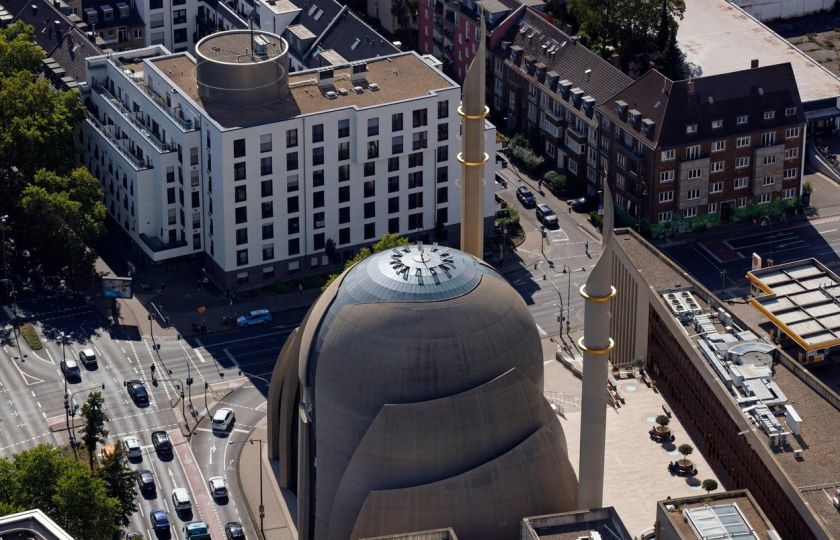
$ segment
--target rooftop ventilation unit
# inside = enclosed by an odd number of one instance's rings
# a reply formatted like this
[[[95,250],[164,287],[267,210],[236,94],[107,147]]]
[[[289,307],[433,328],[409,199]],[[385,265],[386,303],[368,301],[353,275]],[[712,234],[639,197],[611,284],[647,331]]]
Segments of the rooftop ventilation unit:
[[[268,41],[265,36],[260,35],[256,35],[253,39],[253,49],[255,56],[262,59],[266,59],[268,55]]]

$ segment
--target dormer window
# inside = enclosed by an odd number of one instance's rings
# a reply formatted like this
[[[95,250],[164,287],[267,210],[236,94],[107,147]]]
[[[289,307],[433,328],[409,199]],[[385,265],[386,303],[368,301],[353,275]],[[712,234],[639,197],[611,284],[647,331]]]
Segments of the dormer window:
[[[796,113],[796,107],[787,107],[785,110],[785,116],[794,116]]]
[[[737,118],[737,125],[744,125],[748,123],[748,115],[738,115]]]
[[[698,124],[687,124],[686,127],[686,133],[689,134],[696,133],[698,128]]]
[[[719,129],[723,127],[723,120],[719,119],[711,121],[711,125],[712,129]]]
[[[765,111],[764,114],[764,120],[768,120],[776,118],[775,117],[775,111],[771,110],[772,111]]]

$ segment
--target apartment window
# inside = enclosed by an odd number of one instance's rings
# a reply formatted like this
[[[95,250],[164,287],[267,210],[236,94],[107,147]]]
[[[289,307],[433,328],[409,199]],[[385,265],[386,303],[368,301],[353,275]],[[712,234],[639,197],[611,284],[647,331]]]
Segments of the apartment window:
[[[697,207],[693,207],[691,208],[687,208],[682,211],[683,217],[684,218],[692,218],[696,216],[697,214]]]
[[[448,160],[448,146],[439,146],[437,149],[437,161],[438,163],[445,162]]]
[[[338,203],[345,203],[350,201],[350,186],[340,186],[338,192]]]
[[[658,220],[660,223],[664,223],[672,221],[673,217],[673,212],[671,211],[667,211],[663,212],[658,213]]]
[[[248,263],[248,249],[244,249],[242,250],[237,251],[237,265],[240,266],[247,265]]]
[[[669,170],[667,171],[661,171],[660,174],[660,182],[669,182],[674,180],[675,175],[675,171],[673,170]]]
[[[393,214],[399,212],[399,197],[390,197],[388,200],[388,213]]]
[[[293,148],[298,146],[298,134],[297,129],[289,129],[286,133],[286,148]]]
[[[762,133],[762,139],[761,143],[763,147],[771,146],[775,144],[775,139],[776,133],[771,131],[772,132],[768,132]]]
[[[675,159],[675,149],[669,149],[661,152],[661,161],[667,161]]]
[[[436,173],[436,179],[437,183],[444,183],[448,181],[448,167],[444,166],[442,167],[438,167]]]
[[[392,132],[397,132],[403,130],[403,113],[393,113],[391,119],[391,128]]]
[[[427,131],[422,131],[420,132],[416,132],[412,134],[412,149],[417,150],[427,148],[428,146]]]
[[[400,217],[395,217],[388,220],[388,233],[398,234],[400,230]]]
[[[312,132],[312,142],[315,143],[324,142],[324,128],[323,124],[317,124],[312,126],[311,130]]]
[[[343,228],[339,230],[339,242],[338,240],[339,245],[342,245],[350,243],[350,228]]]
[[[325,237],[324,233],[318,233],[313,236],[313,241],[314,249],[319,250],[324,249],[325,245]],[[317,267],[317,262],[312,265]],[[312,260],[317,261],[317,257]]]
[[[273,201],[266,201],[261,203],[261,214],[263,219],[273,218]]]
[[[720,181],[718,182],[710,183],[710,187],[709,189],[710,193],[719,193],[723,191],[724,183],[725,182]]]
[[[375,205],[374,201],[364,203],[363,210],[363,215],[364,219],[368,219],[376,217]]]
[[[369,180],[364,182],[363,187],[363,198],[367,198],[375,196],[375,180]]]
[[[367,121],[367,134],[369,137],[374,136],[379,136],[379,118],[377,117],[375,118],[369,118]]]
[[[785,199],[791,199],[795,197],[797,192],[796,188],[790,188],[788,189],[784,189],[782,192],[782,198]]]
[[[399,191],[399,176],[393,176],[388,178],[388,193],[393,193]]]
[[[350,177],[350,169],[349,165],[340,165],[338,168],[338,182],[344,182],[349,181]]]
[[[736,119],[736,124],[739,125],[744,125],[748,123],[748,115],[738,115]]]
[[[448,188],[445,186],[437,189],[437,204],[442,204],[448,202]]]
[[[698,189],[691,189],[693,190],[688,190],[687,194],[687,198],[688,200],[692,200],[699,199],[700,197],[700,190]]]
[[[274,227],[273,223],[268,223],[263,225],[262,226],[262,240],[268,240],[274,238]],[[298,219],[297,217],[292,219]]]
[[[413,128],[423,127],[427,125],[427,111],[424,107],[424,109],[417,109],[412,112],[412,124]]]
[[[740,148],[749,147],[751,144],[751,137],[749,136],[741,136],[736,139],[736,148]]]
[[[771,110],[772,111],[765,111],[763,116],[764,118],[764,120],[770,120],[775,118],[775,111]]]
[[[299,188],[298,175],[288,175],[287,178],[287,192],[296,192]]]
[[[200,193],[197,191],[193,191],[191,194],[191,208],[198,208],[200,204]],[[194,214],[194,217],[196,217],[200,214]]]
[[[708,213],[718,213],[720,210],[720,203],[716,202],[710,202],[708,206]]]
[[[242,245],[247,243],[248,239],[247,228],[241,228],[236,230],[235,234],[236,240],[236,245]]]
[[[339,208],[339,224],[344,224],[350,222],[350,208],[351,207],[348,206]]]
[[[325,227],[325,212],[315,212],[313,215],[313,228],[317,230],[317,229],[321,229]]]
[[[364,225],[364,239],[369,240],[375,238],[376,234],[376,230],[375,223],[368,223]]]
[[[244,202],[247,200],[247,190],[246,185],[235,186],[234,193],[235,203]]]
[[[287,224],[288,234],[296,234],[300,232],[300,217],[294,217],[287,220]]]
[[[175,204],[176,202],[175,188],[174,187],[172,188],[168,188],[167,191],[167,204]]]
[[[735,161],[735,168],[738,169],[748,167],[750,163],[750,157],[748,156],[743,156],[741,157],[737,157]]]
[[[324,191],[318,191],[313,193],[313,208],[320,208],[324,207],[325,203],[325,198]]]
[[[401,136],[396,136],[392,137],[392,147],[391,154],[399,154],[403,152],[403,136],[399,135]]]
[[[243,206],[235,208],[235,224],[241,224],[247,222],[247,207]]]
[[[423,175],[422,171],[418,171],[408,174],[408,189],[412,189],[422,187],[423,183]]]
[[[269,244],[262,247],[262,261],[269,261],[274,259],[274,248],[273,244]]]
[[[711,121],[711,125],[712,129],[719,129],[723,127],[723,120],[719,119]]]
[[[616,186],[621,189],[624,189],[625,185],[625,178],[624,176],[620,174],[616,174]]]
[[[776,184],[775,183],[775,176],[773,175],[768,175],[763,178],[762,186],[768,186]]]
[[[412,210],[423,207],[423,192],[413,193],[408,195],[408,209]]]
[[[182,24],[186,23],[187,18],[185,9],[179,9],[173,11],[173,24]]]
[[[659,194],[659,201],[660,203],[664,203],[673,201],[674,196],[674,192],[672,191],[661,191]]]
[[[168,168],[167,166],[166,179],[167,183],[174,183],[175,179],[175,170],[174,166],[169,166]]]
[[[624,168],[626,165],[626,157],[622,154],[616,154],[616,158],[617,164],[619,167]],[[570,159],[569,164],[573,163]]]
[[[365,177],[374,176],[376,173],[376,163],[374,162],[365,162],[364,165],[364,175]]]
[[[789,169],[785,169],[784,172],[783,179],[787,180],[789,179],[793,179],[797,178],[797,174],[798,170],[795,168],[791,168]]]
[[[724,140],[720,140],[718,141],[714,141],[712,144],[712,152],[720,152],[725,150],[726,145],[726,141]]]
[[[347,140],[339,143],[338,150],[338,161],[342,161],[350,159],[350,144]]]
[[[747,198],[745,197],[741,197],[737,199],[736,200],[736,207],[738,208],[742,208],[746,207],[747,203]]]
[[[240,158],[246,156],[246,146],[245,139],[238,139],[234,140],[233,147],[234,158]]]
[[[449,104],[448,100],[444,100],[437,103],[437,118],[440,119],[448,118],[449,114]]]
[[[260,169],[263,176],[272,174],[273,170],[273,164],[271,156],[267,156],[260,159]]]
[[[700,145],[693,145],[685,148],[685,159],[689,160],[698,159],[700,156]]]
[[[772,165],[776,163],[776,155],[767,155],[763,157],[763,164],[766,165]]]
[[[699,168],[695,168],[697,169],[690,169],[688,172],[688,180],[692,180],[701,178],[702,174],[702,170]]]
[[[411,168],[421,166],[423,165],[423,152],[416,152],[408,155],[408,167]]]
[[[771,202],[772,200],[772,194],[770,193],[762,193],[761,195],[760,193],[758,200],[758,204],[767,204]]]
[[[390,157],[387,162],[387,166],[388,172],[393,172],[398,170],[400,165],[399,162],[399,158],[397,157]]]
[[[787,107],[785,110],[785,116],[794,116],[796,113],[796,107]]]
[[[297,196],[292,196],[287,199],[287,213],[292,214],[290,213],[295,213],[299,211],[299,200]]]
[[[324,147],[318,147],[312,149],[312,165],[315,166],[323,165],[324,161]]]
[[[748,186],[749,178],[747,177],[738,177],[740,178],[735,178],[734,183],[734,189],[738,190],[741,189],[746,189]]]
[[[417,213],[415,214],[410,214],[408,217],[408,226],[409,230],[418,230],[423,228],[423,213]]]
[[[439,124],[437,130],[437,138],[438,142],[448,141],[449,126],[446,124]]]
[[[288,239],[288,254],[291,256],[300,254],[300,241],[298,238]]]
[[[199,164],[199,151],[198,147],[191,147],[190,150],[190,165],[194,166]]]
[[[367,156],[368,159],[377,159],[379,156],[379,143],[378,139],[373,141],[368,141]]]
[[[298,152],[291,152],[286,155],[286,167],[287,171],[292,171],[298,169]]]
[[[261,182],[261,197],[268,197],[273,195],[273,184],[271,180],[266,180]]]
[[[723,161],[719,161],[711,163],[711,171],[712,173],[716,173],[723,172],[724,170],[725,162]]]
[[[260,152],[263,153],[270,152],[272,149],[272,134],[262,134],[260,137]]]
[[[349,137],[350,133],[349,124],[349,119],[343,119],[338,121],[338,138],[342,138]]]
[[[795,138],[799,137],[799,127],[794,127],[796,128],[789,128],[785,130],[785,138],[788,139]]]
[[[799,148],[789,148],[785,150],[784,156],[786,160],[789,159],[797,158],[798,154]]]
[[[234,164],[234,180],[237,181],[244,180],[246,177],[246,162],[239,162]]]
[[[697,132],[698,125],[696,123],[694,124],[687,124],[686,127],[686,133],[688,134],[692,134]]]

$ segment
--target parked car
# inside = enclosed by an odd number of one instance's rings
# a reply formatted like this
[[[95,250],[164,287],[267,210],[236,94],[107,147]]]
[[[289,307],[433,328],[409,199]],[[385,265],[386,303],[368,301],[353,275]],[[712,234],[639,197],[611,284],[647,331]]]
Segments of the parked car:
[[[536,204],[536,200],[532,192],[528,188],[521,186],[517,188],[516,196],[519,200],[524,206],[528,208],[532,207]]]
[[[177,488],[173,489],[171,497],[172,499],[173,505],[176,511],[186,511],[191,509],[191,502],[189,492],[184,488]]]
[[[237,318],[236,322],[239,327],[245,327],[268,323],[271,322],[272,318],[270,311],[266,309],[258,309],[245,314]]]
[[[127,457],[131,459],[138,458],[142,458],[142,450],[139,441],[136,437],[130,436],[122,439],[122,443],[123,449]]]
[[[149,403],[149,396],[145,386],[140,380],[131,380],[126,383],[127,390],[129,395],[136,404],[140,405]]]
[[[77,363],[74,359],[70,358],[71,359],[63,359],[60,363],[61,370],[64,375],[67,379],[81,379],[81,373],[79,367]]]
[[[215,498],[224,498],[228,496],[228,492],[227,488],[226,483],[223,477],[219,476],[209,478],[208,484],[211,495]]]
[[[225,536],[226,540],[245,540],[244,528],[242,527],[241,523],[237,522],[228,522],[225,526]]]
[[[546,204],[538,204],[536,210],[536,215],[539,222],[547,228],[557,228],[559,225],[558,219],[554,211]]]
[[[232,409],[226,408],[220,408],[215,413],[212,419],[212,430],[227,431],[235,421],[235,415]]]
[[[170,524],[167,513],[161,509],[155,509],[150,512],[150,520],[153,530],[160,532],[160,531],[167,532],[170,530]]]
[[[138,488],[141,493],[148,493],[150,494],[156,492],[156,487],[153,473],[148,470],[142,469],[137,472],[137,482]]]
[[[211,540],[207,524],[201,521],[189,522],[184,528],[186,540]]]
[[[97,366],[97,360],[94,351],[91,349],[85,349],[79,352],[79,359],[82,364],[86,366]]]
[[[173,448],[171,440],[167,432],[165,431],[154,431],[151,435],[152,443],[155,449],[159,453],[168,453],[172,452]]]
[[[588,203],[588,199],[585,197],[581,197],[577,198],[568,200],[568,204],[573,209],[584,209]]]

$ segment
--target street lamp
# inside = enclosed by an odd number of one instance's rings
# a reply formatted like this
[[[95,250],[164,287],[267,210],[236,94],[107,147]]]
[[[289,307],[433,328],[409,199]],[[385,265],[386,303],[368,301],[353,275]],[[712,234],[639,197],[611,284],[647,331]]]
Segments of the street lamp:
[[[586,269],[582,267],[577,270],[572,270],[568,265],[564,264],[562,271],[563,274],[567,274],[567,303],[566,310],[567,308],[566,319],[566,331],[568,336],[570,333],[570,308],[571,298],[570,294],[571,276],[572,272],[586,272]]]
[[[228,444],[249,442],[252,446],[255,441],[259,443],[259,456],[260,478],[260,500],[259,507],[260,529],[261,536],[265,539],[264,528],[264,515],[265,517],[263,494],[263,486],[262,445],[265,441],[260,438],[250,438],[246,439],[229,441]]]
[[[773,242],[772,233],[772,221],[768,215],[761,220],[760,226],[765,226],[765,224],[769,226],[769,248],[768,246],[769,254],[768,259],[772,260],[772,240]]]
[[[6,238],[5,234],[6,230],[6,224],[9,217],[8,215],[2,215],[0,218],[0,230],[2,230],[2,247],[3,255],[2,259],[3,267],[3,279],[7,278],[7,272],[6,249]]]
[[[148,319],[150,324],[150,328],[151,338],[154,345],[155,339],[154,341],[153,326],[153,322],[155,318],[154,314],[150,312],[149,314],[148,312]]]

